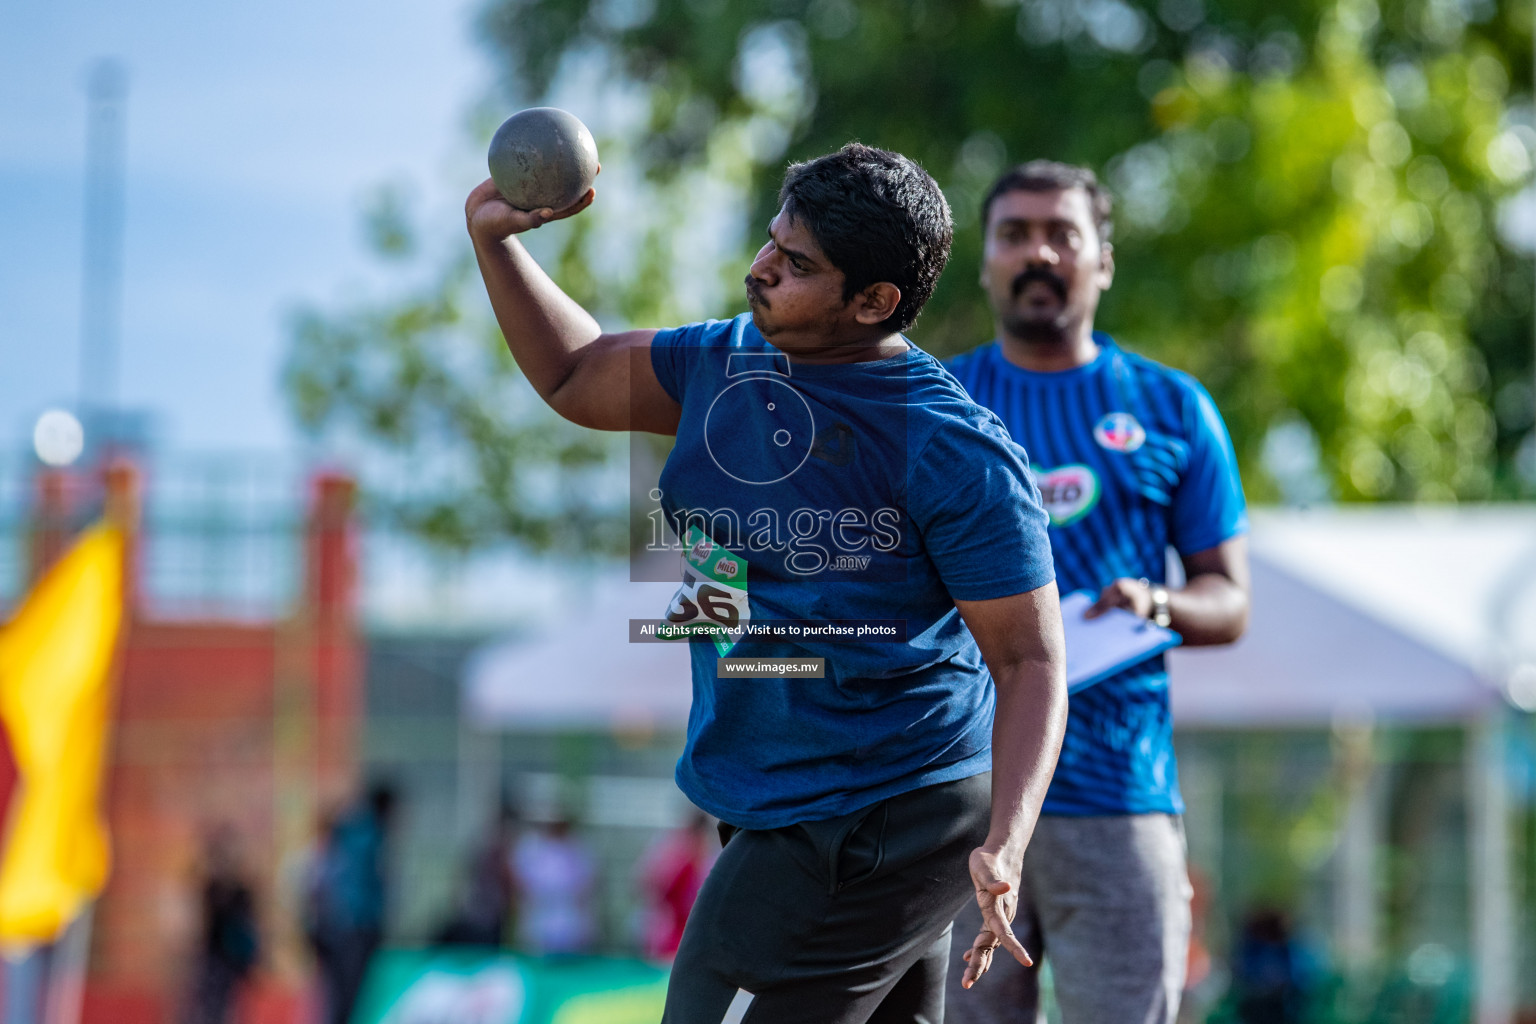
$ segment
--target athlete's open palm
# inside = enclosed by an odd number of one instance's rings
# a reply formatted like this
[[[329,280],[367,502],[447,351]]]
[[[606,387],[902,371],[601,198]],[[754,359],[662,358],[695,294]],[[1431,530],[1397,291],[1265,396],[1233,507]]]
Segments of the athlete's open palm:
[[[1011,879],[1006,877],[995,852],[982,847],[971,852],[969,866],[984,924],[963,957],[967,964],[961,986],[968,989],[990,968],[994,953],[999,946],[1011,953],[1020,964],[1026,967],[1032,966],[1033,961],[1013,933],[1011,924],[1017,909],[1018,870],[1011,871]]]

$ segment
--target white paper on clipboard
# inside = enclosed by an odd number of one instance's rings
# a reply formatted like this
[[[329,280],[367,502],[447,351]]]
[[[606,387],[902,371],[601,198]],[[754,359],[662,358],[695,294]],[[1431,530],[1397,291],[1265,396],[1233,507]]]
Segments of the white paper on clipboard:
[[[1060,599],[1065,635],[1068,694],[1082,690],[1124,669],[1181,644],[1182,638],[1175,632],[1158,626],[1124,609],[1114,608],[1093,619],[1084,619],[1084,612],[1095,602],[1096,596],[1087,591],[1073,591]]]

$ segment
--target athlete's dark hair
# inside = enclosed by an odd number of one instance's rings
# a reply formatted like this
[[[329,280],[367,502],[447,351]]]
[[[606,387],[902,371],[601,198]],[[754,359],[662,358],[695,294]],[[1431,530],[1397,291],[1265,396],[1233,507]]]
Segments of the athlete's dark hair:
[[[806,226],[825,255],[845,276],[844,301],[877,282],[890,282],[901,291],[901,300],[887,321],[898,331],[908,330],[931,295],[948,258],[954,234],[950,208],[939,186],[918,164],[905,156],[854,142],[834,153],[788,167],[779,197],[783,211]]]
[[[1081,188],[1087,193],[1096,229],[1101,242],[1109,241],[1113,231],[1112,212],[1112,196],[1099,181],[1093,171],[1085,167],[1046,160],[1034,160],[1011,168],[995,182],[982,203],[981,212],[981,227],[986,230],[992,204],[999,197],[1012,191],[1054,191]]]

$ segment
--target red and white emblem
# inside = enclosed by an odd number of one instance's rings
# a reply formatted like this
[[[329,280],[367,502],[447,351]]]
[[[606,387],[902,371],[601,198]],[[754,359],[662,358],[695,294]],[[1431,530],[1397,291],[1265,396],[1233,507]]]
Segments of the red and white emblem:
[[[1141,448],[1146,439],[1146,432],[1137,419],[1128,412],[1109,412],[1096,425],[1093,432],[1095,440],[1102,447],[1116,452],[1129,453]]]

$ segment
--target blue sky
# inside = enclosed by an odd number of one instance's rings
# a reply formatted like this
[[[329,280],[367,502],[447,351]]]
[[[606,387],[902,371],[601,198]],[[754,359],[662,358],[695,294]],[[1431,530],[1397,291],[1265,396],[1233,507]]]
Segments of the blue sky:
[[[387,181],[413,183],[417,209],[443,227],[428,233],[451,245],[464,192],[484,176],[483,154],[465,129],[469,105],[485,94],[492,71],[468,33],[474,5],[466,0],[264,0],[263,4],[150,0],[0,0],[0,444],[13,451],[45,407],[73,404],[78,373],[87,68],[98,56],[118,56],[129,71],[124,295],[118,392],[124,406],[152,410],[163,445],[180,450],[273,450],[292,446],[294,435],[278,388],[287,310],[304,301],[334,305],[386,286],[362,244],[358,210],[369,189]]]

